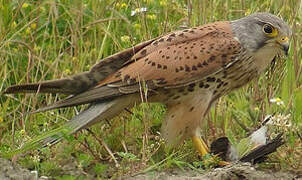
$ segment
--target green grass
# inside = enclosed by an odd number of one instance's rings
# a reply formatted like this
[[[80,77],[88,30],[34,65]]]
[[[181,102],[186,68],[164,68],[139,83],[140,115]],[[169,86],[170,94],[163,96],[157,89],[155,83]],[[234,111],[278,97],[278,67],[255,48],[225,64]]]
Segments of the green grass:
[[[78,1],[65,0],[49,1],[21,1],[0,0],[0,92],[10,85],[59,78],[87,70],[102,58],[141,42],[171,31],[180,29],[184,26],[195,26],[210,22],[221,20],[233,20],[255,12],[270,12],[280,16],[286,20],[294,31],[289,56],[286,60],[278,60],[274,72],[269,71],[259,79],[225,97],[221,98],[211,111],[207,118],[207,125],[203,127],[204,137],[210,142],[218,137],[226,135],[233,139],[240,139],[247,134],[240,124],[251,129],[257,127],[265,115],[275,113],[285,115],[290,114],[291,128],[282,128],[285,132],[286,144],[270,157],[268,161],[262,164],[263,168],[273,168],[285,170],[302,169],[302,145],[301,141],[302,105],[301,77],[302,41],[302,6],[300,0],[268,0],[262,1],[246,0],[214,0],[210,1],[152,0],[138,1],[134,0]],[[41,175],[59,176],[68,173],[62,168],[71,164],[80,171],[102,178],[115,177],[126,174],[135,173],[146,170],[162,170],[173,167],[181,168],[185,167],[194,168],[199,167],[197,155],[189,140],[175,150],[166,150],[163,142],[158,140],[161,120],[165,111],[162,105],[154,104],[150,105],[144,104],[122,114],[111,121],[101,123],[92,127],[90,132],[83,131],[55,146],[37,151],[31,151],[15,159],[26,168],[38,170]],[[64,97],[53,94],[49,95],[27,95],[19,94],[15,95],[0,96],[0,152],[6,152],[14,150],[22,145],[27,141],[61,125],[85,107],[78,107],[63,109],[32,115],[26,115],[26,113],[53,102]],[[131,11],[146,6],[149,11],[131,16]],[[269,101],[277,96],[283,100],[285,106],[279,106]],[[111,150],[120,166],[118,167],[106,150],[105,145]],[[74,179],[71,175],[64,179]]]

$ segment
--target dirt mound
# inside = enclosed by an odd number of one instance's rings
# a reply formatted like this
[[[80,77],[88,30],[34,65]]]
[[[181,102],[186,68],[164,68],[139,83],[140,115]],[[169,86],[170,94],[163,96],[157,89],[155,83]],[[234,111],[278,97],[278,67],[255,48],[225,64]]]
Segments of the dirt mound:
[[[117,178],[123,180],[137,180],[148,179],[175,180],[179,180],[210,179],[220,180],[229,179],[281,179],[288,180],[286,179],[294,180],[302,180],[302,174],[299,175],[291,173],[285,172],[271,172],[258,170],[256,169],[248,163],[240,163],[236,164],[233,164],[222,168],[218,168],[208,171],[203,174],[197,172],[192,170],[183,171],[179,169],[174,169],[172,170],[159,172],[155,171],[137,175],[135,176],[128,176]],[[42,177],[38,178],[38,174],[35,172],[31,172],[28,170],[23,168],[17,164],[13,164],[10,160],[0,158],[0,180],[28,180],[37,179],[41,180],[43,179],[47,179],[47,177]]]
[[[189,170],[187,171],[175,170],[168,172],[151,172],[144,174],[137,175],[132,177],[121,177],[120,180],[140,180],[147,179],[174,180],[204,180],[213,179],[217,180],[234,179],[257,179],[261,180],[261,179],[265,180],[269,179],[296,180],[302,180],[302,174],[299,175],[291,173],[285,172],[271,172],[258,170],[253,167],[250,163],[237,163],[239,164],[234,164],[221,168],[217,168],[204,173],[205,174],[200,174],[195,171]]]
[[[28,170],[23,168],[19,165],[18,164],[14,164],[10,161],[9,160],[0,158],[0,179],[3,180],[12,180],[10,179],[17,180],[28,180],[37,179],[37,173],[31,172]]]

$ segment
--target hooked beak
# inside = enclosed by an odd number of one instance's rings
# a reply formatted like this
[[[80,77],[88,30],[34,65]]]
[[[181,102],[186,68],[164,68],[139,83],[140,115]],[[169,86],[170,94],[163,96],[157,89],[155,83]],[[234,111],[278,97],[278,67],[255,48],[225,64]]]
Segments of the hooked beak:
[[[289,46],[289,38],[285,36],[281,37],[276,41],[282,46],[282,48],[286,56],[288,56]]]
[[[289,46],[289,44],[282,44],[283,49],[286,56],[288,56]]]

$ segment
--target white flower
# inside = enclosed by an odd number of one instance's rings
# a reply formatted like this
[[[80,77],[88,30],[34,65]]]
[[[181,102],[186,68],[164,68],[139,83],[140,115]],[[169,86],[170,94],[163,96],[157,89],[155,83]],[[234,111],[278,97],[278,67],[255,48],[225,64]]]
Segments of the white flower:
[[[126,35],[125,35],[121,37],[121,41],[124,42],[130,42],[130,37]]]
[[[40,161],[40,156],[39,155],[35,155],[31,157],[34,163],[39,163]]]
[[[291,115],[290,114],[284,115],[280,114],[273,117],[273,119],[274,125],[282,127],[291,127],[292,125],[291,120],[290,122],[290,117]]]
[[[131,11],[131,16],[133,16],[137,14],[138,13],[147,12],[147,8],[145,7],[141,7],[143,8],[136,8],[136,9]]]
[[[276,103],[278,105],[282,105],[283,107],[284,103],[280,98],[273,98],[271,99],[270,100],[271,103]]]

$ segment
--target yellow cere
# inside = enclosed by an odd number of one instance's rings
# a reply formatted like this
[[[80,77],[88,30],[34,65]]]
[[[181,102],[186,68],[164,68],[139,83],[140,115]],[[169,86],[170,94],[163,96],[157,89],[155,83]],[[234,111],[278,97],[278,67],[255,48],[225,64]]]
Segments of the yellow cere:
[[[278,43],[285,43],[289,41],[289,38],[286,36],[281,36],[278,41],[280,42]]]
[[[266,34],[270,37],[276,37],[278,34],[278,30],[275,28],[273,28],[273,32],[269,34]]]

